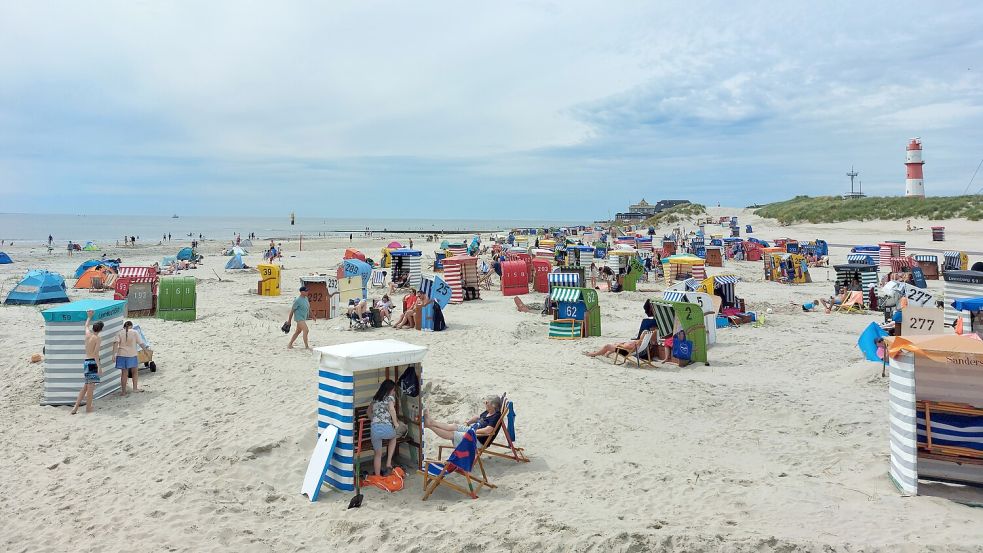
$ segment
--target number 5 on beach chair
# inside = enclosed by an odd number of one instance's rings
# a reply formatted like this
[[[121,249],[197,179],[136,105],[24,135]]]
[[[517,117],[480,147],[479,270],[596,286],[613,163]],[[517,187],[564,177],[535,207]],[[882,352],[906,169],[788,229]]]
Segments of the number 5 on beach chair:
[[[424,485],[423,501],[427,500],[439,486],[443,485],[473,499],[477,499],[477,493],[476,486],[479,490],[482,483],[470,475],[477,458],[477,439],[473,429],[469,429],[447,460],[425,460],[423,469]],[[467,489],[448,480],[448,476],[455,472],[463,477],[467,485]]]

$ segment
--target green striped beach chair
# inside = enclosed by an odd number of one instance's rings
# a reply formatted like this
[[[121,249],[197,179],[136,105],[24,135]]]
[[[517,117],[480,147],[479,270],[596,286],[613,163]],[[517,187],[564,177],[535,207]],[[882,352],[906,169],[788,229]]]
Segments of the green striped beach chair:
[[[582,337],[582,322],[575,319],[558,319],[549,322],[549,338],[554,339],[578,339]]]

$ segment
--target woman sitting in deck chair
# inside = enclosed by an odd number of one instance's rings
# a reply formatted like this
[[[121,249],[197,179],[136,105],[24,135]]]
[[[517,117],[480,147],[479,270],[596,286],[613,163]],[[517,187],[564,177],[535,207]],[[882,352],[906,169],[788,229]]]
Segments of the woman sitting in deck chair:
[[[492,395],[484,399],[485,411],[477,415],[460,425],[439,422],[431,419],[427,410],[423,411],[424,427],[429,429],[442,438],[451,440],[455,447],[459,444],[468,430],[473,429],[481,447],[490,444],[494,441],[496,432],[501,414],[501,397]]]
[[[642,338],[634,340],[631,340],[619,343],[606,344],[599,349],[593,352],[585,351],[584,354],[589,357],[607,356],[617,351],[621,351],[629,353],[633,353],[642,344],[643,340]]]
[[[409,277],[409,273],[404,273],[399,275],[394,275],[394,279],[390,283],[390,293],[395,293],[398,289],[406,287],[408,285]]]

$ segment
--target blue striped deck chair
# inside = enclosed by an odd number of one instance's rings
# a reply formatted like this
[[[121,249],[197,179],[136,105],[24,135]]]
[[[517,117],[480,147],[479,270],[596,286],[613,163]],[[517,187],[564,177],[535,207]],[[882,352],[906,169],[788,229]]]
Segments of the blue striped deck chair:
[[[582,321],[574,319],[558,319],[549,322],[549,333],[548,337],[551,339],[578,339],[582,337]]]
[[[961,457],[973,459],[983,459],[983,410],[966,405],[942,402],[918,401],[916,405],[918,450],[938,455]]]
[[[502,434],[506,443],[498,443],[498,438],[490,444],[486,445],[483,450],[485,454],[512,460],[519,462],[530,462],[529,458],[524,454],[524,448],[516,446],[515,419],[516,415],[513,402],[503,393],[502,410],[502,416],[500,420]]]
[[[383,287],[385,284],[385,280],[387,275],[386,271],[377,269],[372,271],[371,280],[371,285],[374,287]]]
[[[424,460],[423,466],[424,488],[423,501],[427,500],[439,486],[443,485],[473,499],[477,499],[477,490],[481,488],[482,482],[474,478],[470,474],[476,462],[478,452],[477,439],[474,429],[469,429],[447,460]],[[467,485],[467,489],[447,480],[447,476],[456,472],[463,477]],[[476,463],[480,465],[480,459]]]

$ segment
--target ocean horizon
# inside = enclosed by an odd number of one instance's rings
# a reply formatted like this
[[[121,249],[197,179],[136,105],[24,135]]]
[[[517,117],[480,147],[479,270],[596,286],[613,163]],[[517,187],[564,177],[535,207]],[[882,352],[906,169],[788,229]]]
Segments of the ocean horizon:
[[[170,233],[172,239],[197,239],[200,233],[205,239],[230,240],[237,234],[246,235],[253,232],[260,238],[283,238],[302,235],[313,237],[320,235],[330,236],[363,231],[366,227],[377,232],[418,230],[422,232],[467,231],[499,231],[519,227],[568,226],[587,223],[570,221],[507,219],[429,219],[377,218],[297,217],[293,226],[288,216],[276,217],[235,216],[190,216],[175,218],[169,216],[0,213],[0,240],[11,241],[35,241],[45,243],[50,234],[56,244],[63,245],[70,241],[81,243],[93,242],[122,241],[124,236],[137,236],[139,241],[156,243],[161,240],[164,234]]]

